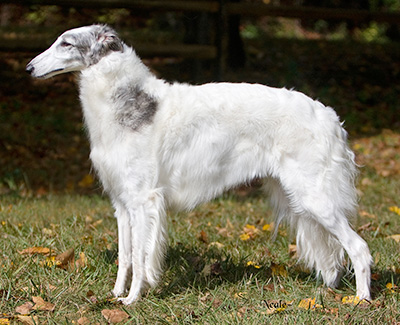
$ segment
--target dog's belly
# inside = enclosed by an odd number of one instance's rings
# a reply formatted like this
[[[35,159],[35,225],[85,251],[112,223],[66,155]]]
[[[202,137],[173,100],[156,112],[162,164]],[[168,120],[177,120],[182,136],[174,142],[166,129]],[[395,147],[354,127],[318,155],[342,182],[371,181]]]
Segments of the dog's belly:
[[[275,160],[273,153],[249,141],[243,140],[239,142],[228,142],[223,146],[215,148],[216,144],[202,147],[203,148],[196,147],[196,150],[177,152],[164,163],[160,172],[160,187],[164,187],[168,204],[178,210],[185,209],[191,209],[200,203],[208,201],[218,196],[228,189],[250,181],[256,178],[264,178],[273,175],[274,171]]]

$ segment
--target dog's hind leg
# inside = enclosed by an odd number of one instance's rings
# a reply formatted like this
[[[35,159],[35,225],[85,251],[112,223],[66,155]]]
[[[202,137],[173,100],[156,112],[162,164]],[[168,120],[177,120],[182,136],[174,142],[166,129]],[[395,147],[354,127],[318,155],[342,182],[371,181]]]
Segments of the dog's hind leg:
[[[346,251],[352,263],[354,270],[356,280],[357,296],[361,299],[371,300],[370,291],[370,282],[371,274],[370,267],[372,263],[372,258],[367,244],[350,226],[344,216],[338,222],[338,226],[331,230]]]
[[[297,228],[297,239],[300,250],[300,256],[307,261],[308,266],[314,266],[319,273],[320,271],[325,283],[329,286],[333,286],[337,283],[343,257],[343,249],[346,251],[352,263],[356,277],[357,295],[361,299],[370,299],[370,267],[372,260],[367,244],[350,226],[346,214],[353,210],[351,197],[347,195],[330,195],[325,191],[318,191],[315,187],[309,186],[304,182],[302,186],[301,196],[294,192],[289,195],[292,207],[299,220],[292,220]]]
[[[340,281],[343,268],[342,264],[344,257],[344,251],[342,246],[336,238],[317,222],[308,216],[301,215],[297,215],[294,223],[297,232],[296,237],[297,249],[299,260],[304,262],[309,269],[316,269],[317,276],[321,276],[325,284],[329,287],[337,287]]]
[[[322,276],[326,285],[333,287],[337,286],[341,274],[340,270],[344,252],[342,247],[338,241],[318,223],[311,218],[300,214],[296,214],[291,207],[290,198],[284,191],[280,182],[275,179],[271,178],[264,181],[264,189],[269,195],[276,219],[276,231],[281,221],[289,225],[292,231],[296,233],[296,241],[299,260],[304,262],[309,269],[316,269],[317,273]]]

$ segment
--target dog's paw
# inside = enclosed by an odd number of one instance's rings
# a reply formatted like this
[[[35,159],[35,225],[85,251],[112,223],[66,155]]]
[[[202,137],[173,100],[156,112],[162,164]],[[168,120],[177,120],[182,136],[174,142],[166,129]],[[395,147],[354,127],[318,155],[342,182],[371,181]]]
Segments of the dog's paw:
[[[114,288],[112,291],[113,296],[117,298],[118,297],[119,297],[125,293],[125,289],[119,288]]]
[[[118,298],[118,301],[125,305],[129,305],[133,303],[137,300],[137,297],[131,298],[128,296],[129,297]]]

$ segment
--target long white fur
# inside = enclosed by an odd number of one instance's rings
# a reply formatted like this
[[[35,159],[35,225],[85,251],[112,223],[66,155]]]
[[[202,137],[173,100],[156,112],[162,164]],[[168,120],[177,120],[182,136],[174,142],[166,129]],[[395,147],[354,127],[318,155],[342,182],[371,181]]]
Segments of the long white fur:
[[[166,209],[172,207],[179,209],[190,209],[217,196],[226,190],[256,178],[262,178],[277,216],[277,222],[286,221],[296,234],[300,257],[308,267],[316,269],[328,286],[335,286],[339,282],[345,250],[354,264],[358,298],[371,299],[369,290],[371,257],[366,242],[349,226],[348,217],[354,214],[357,206],[354,182],[356,171],[353,154],[347,144],[347,135],[333,110],[299,92],[253,84],[212,83],[198,86],[177,83],[169,84],[151,74],[131,48],[122,43],[115,45],[101,56],[95,52],[95,43],[119,40],[115,32],[106,26],[94,25],[66,31],[51,47],[28,64],[27,69],[34,77],[47,77],[70,71],[80,71],[80,96],[91,145],[90,157],[105,189],[110,195],[118,222],[119,242],[119,268],[113,294],[121,297],[130,286],[128,297],[120,298],[126,305],[135,302],[146,285],[155,286],[160,277],[167,243]],[[133,130],[117,119],[116,92],[134,86],[150,98],[148,105],[156,103],[156,113]],[[89,42],[89,54],[99,59],[73,58],[65,48],[74,40]]]

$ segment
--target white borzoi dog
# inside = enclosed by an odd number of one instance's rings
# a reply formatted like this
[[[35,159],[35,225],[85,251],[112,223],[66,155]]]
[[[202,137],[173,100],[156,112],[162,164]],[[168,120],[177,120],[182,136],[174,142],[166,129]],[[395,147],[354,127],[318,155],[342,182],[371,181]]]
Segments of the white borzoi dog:
[[[353,264],[356,278],[357,294],[360,299],[370,299],[370,271],[371,257],[367,244],[349,225],[348,217],[355,213],[357,203],[354,181],[356,173],[354,155],[347,145],[347,135],[333,110],[299,92],[253,84],[213,83],[196,86],[176,83],[171,84],[156,78],[135,54],[134,50],[123,43],[114,30],[104,25],[93,25],[70,30],[61,35],[50,48],[32,60],[27,66],[27,70],[33,77],[46,78],[67,72],[80,71],[80,96],[91,145],[90,157],[106,192],[110,195],[118,223],[119,243],[119,267],[113,294],[121,297],[130,286],[128,297],[120,298],[126,305],[134,302],[147,285],[155,286],[160,276],[167,244],[166,208],[173,207],[180,209],[191,209],[200,203],[210,200],[228,189],[256,178],[262,178],[276,213],[277,223],[285,221],[295,230],[300,259],[322,276],[326,286],[336,286],[340,278],[345,250]]]

